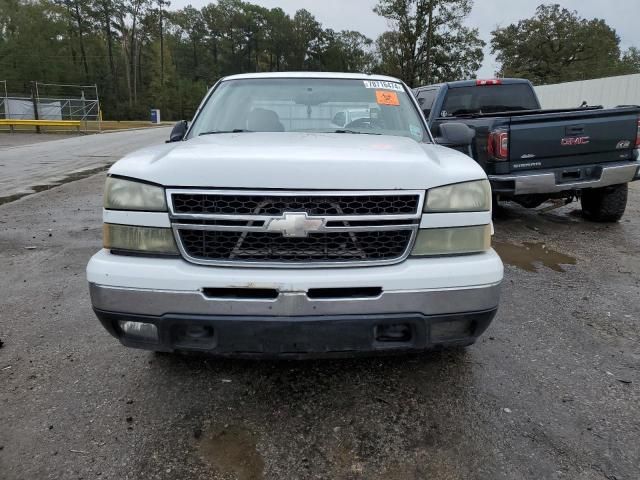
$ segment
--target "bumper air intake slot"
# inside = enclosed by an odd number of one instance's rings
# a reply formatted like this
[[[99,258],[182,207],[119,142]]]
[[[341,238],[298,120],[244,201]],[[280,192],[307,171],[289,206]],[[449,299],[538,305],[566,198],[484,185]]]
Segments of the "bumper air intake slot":
[[[274,300],[278,298],[279,294],[278,290],[274,289],[246,288],[203,288],[203,294],[208,298],[247,300]]]
[[[198,349],[210,349],[214,347],[216,342],[216,337],[213,327],[209,325],[187,324],[183,325],[173,325],[170,330],[172,342],[176,348]]]
[[[383,343],[406,343],[411,341],[412,337],[412,327],[408,324],[388,324],[386,325],[377,325],[374,330],[375,338],[376,342]]]
[[[365,298],[378,298],[382,293],[382,287],[356,287],[354,288],[313,288],[308,290],[307,295],[309,299],[342,299]]]

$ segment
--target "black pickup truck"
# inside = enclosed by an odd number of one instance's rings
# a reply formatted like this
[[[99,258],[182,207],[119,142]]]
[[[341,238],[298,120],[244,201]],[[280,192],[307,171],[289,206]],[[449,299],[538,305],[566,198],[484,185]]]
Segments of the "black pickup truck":
[[[511,200],[529,208],[535,208],[550,198],[580,199],[584,216],[595,221],[618,221],[622,216],[626,207],[628,182],[640,179],[640,163],[637,158],[640,145],[640,107],[630,106],[607,109],[600,107],[587,107],[557,110],[542,110],[532,85],[527,79],[498,79],[461,81],[418,87],[414,92],[436,140],[444,144],[465,151],[484,168],[492,184],[494,200]]]

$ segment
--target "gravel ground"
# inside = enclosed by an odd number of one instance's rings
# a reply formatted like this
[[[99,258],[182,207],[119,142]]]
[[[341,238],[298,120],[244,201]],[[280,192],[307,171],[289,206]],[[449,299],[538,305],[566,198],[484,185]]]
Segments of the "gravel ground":
[[[162,356],[124,348],[104,331],[91,312],[84,272],[85,264],[101,243],[100,195],[103,173],[0,206],[0,337],[5,344],[0,350],[0,479],[8,479],[374,479],[640,479],[640,301],[640,184],[632,188],[628,213],[620,224],[606,225],[583,222],[573,205],[542,213],[510,206],[496,225],[496,244],[508,263],[500,313],[480,342],[466,350],[412,356],[333,361],[271,362],[219,360],[192,356]]]

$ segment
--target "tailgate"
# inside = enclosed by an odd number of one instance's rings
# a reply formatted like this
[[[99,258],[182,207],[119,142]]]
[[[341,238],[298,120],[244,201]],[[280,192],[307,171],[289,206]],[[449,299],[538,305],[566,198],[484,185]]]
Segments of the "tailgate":
[[[632,107],[614,109],[551,113],[527,116],[515,116],[511,118],[509,142],[509,160],[513,169],[549,168],[628,159],[632,159],[638,130],[638,116],[640,109]]]

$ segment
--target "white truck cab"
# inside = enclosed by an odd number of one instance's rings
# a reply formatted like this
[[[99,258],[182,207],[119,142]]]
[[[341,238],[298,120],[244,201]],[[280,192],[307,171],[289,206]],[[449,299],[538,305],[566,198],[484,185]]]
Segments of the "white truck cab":
[[[93,257],[86,269],[94,311],[106,329],[126,346],[162,351],[199,351],[219,355],[296,357],[352,354],[360,352],[416,351],[442,346],[471,345],[486,329],[496,313],[504,267],[491,246],[491,190],[483,169],[466,154],[435,144],[410,89],[396,78],[361,74],[307,73],[242,74],[224,78],[211,89],[188,128],[183,122],[174,129],[171,142],[132,153],[112,166],[106,181],[104,208],[104,248]],[[337,128],[333,121],[337,113],[366,109],[370,112]]]

